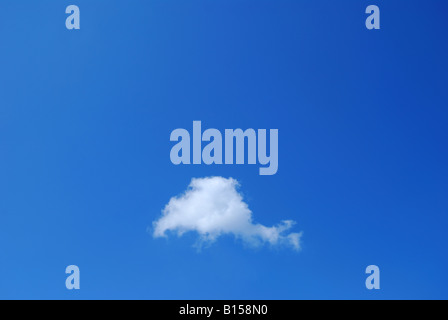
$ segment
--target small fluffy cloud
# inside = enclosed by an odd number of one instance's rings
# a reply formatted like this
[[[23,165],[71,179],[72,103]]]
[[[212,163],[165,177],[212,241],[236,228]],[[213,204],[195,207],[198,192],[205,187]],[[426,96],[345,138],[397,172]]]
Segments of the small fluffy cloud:
[[[231,178],[227,179],[222,177],[208,177],[204,178],[193,179],[185,193],[177,197],[172,197],[162,212],[162,217],[158,220],[153,222],[154,230],[154,237],[164,237],[168,231],[176,232],[179,236],[189,231],[194,231],[199,234],[201,243],[214,242],[220,235],[231,234],[248,244],[257,246],[266,243],[273,245],[287,245],[296,250],[300,250],[300,241],[301,233],[287,233],[296,222],[289,220],[285,220],[274,226],[270,227],[254,223],[251,211],[243,200],[242,196],[237,190],[238,182]]]

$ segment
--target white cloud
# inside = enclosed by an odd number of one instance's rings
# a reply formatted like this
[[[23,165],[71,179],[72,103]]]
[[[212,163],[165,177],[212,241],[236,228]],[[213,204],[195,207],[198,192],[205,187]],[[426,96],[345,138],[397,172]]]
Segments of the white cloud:
[[[273,246],[278,245],[287,245],[296,250],[300,250],[300,241],[301,233],[286,233],[296,222],[287,219],[277,225],[270,227],[253,223],[252,213],[248,206],[243,200],[242,195],[237,191],[238,183],[235,179],[219,177],[208,177],[193,179],[184,194],[172,198],[162,211],[162,217],[158,220],[153,222],[154,230],[154,237],[165,237],[168,231],[176,232],[180,236],[186,232],[191,231],[197,232],[200,237],[200,244],[214,241],[220,236],[226,234],[232,234],[246,243],[255,246],[267,243]]]

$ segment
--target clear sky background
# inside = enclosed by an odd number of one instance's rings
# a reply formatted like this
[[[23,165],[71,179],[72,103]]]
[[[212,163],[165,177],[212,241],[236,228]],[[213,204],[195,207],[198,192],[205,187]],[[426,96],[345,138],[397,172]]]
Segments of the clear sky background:
[[[379,299],[448,298],[447,254],[448,200],[448,96],[447,27],[448,5],[446,1],[260,0],[168,0],[98,1],[2,0],[0,4],[0,298],[75,299]],[[279,247],[248,248],[229,235],[199,252],[193,247],[197,237],[193,232],[180,238],[153,239],[151,228],[170,198],[185,191],[192,177],[228,176],[240,180],[242,193],[257,222],[270,226],[286,218],[297,221],[294,232],[303,231],[301,252]],[[279,170],[275,176],[259,176],[258,165],[230,166],[174,166],[170,160],[170,132],[178,127],[192,130],[192,120],[201,120],[205,128],[279,129]],[[365,288],[365,268],[373,263],[381,268],[381,290],[371,292]],[[65,267],[74,263],[81,268],[81,290],[70,291],[65,288]],[[72,3],[81,9],[81,30],[70,31],[65,28],[65,8]],[[372,3],[381,8],[381,30],[367,31],[365,8]]]

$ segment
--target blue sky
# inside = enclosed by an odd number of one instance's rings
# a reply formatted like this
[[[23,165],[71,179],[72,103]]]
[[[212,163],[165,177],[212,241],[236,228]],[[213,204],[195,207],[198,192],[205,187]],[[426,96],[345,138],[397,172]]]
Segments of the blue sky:
[[[204,0],[98,1],[2,0],[0,10],[0,298],[51,299],[387,299],[448,298],[447,286],[448,168],[447,134],[448,106],[447,19],[446,1],[368,1]],[[286,218],[297,222],[292,231],[303,232],[301,252],[279,247],[248,248],[230,236],[224,236],[199,253],[193,246],[198,236],[191,232],[179,238],[154,239],[150,228],[170,199],[184,191],[192,179],[210,176],[232,177],[240,182],[242,192],[256,222],[271,226]],[[259,176],[258,165],[174,166],[170,160],[170,132],[178,127],[191,130],[193,120],[201,120],[205,128],[279,129],[279,170],[275,176]],[[77,264],[81,271],[81,290],[70,291],[65,288],[65,266]],[[364,287],[366,266],[376,264],[381,270],[381,290],[369,291]],[[65,8],[74,3],[81,9],[81,31],[65,29]],[[372,3],[381,8],[381,30],[367,31],[365,8]]]

